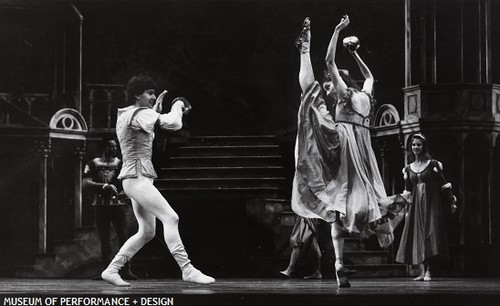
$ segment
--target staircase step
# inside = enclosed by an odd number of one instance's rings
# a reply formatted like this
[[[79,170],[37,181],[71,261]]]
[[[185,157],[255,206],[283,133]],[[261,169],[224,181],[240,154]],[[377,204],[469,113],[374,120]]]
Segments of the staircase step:
[[[283,173],[285,167],[279,166],[257,166],[241,167],[235,166],[231,167],[223,166],[218,167],[181,167],[163,168],[159,171],[159,175],[164,178],[216,178],[228,177],[232,178],[241,177],[248,177],[279,176]]]
[[[257,135],[253,136],[193,136],[189,138],[189,143],[192,145],[199,146],[206,145],[210,146],[215,145],[242,145],[255,144],[259,145],[272,144],[276,144],[276,136],[272,135]]]
[[[280,151],[280,147],[277,145],[241,145],[239,146],[188,146],[179,148],[179,154],[182,156],[249,156],[272,156],[279,155]]]
[[[350,238],[344,238],[344,250],[347,251],[366,251],[364,243],[362,239],[358,238],[354,238],[348,237]]]
[[[208,198],[212,200],[218,199],[225,200],[229,200],[238,199],[238,201],[265,197],[277,197],[282,196],[282,189],[278,187],[206,187],[202,188],[198,187],[158,187],[159,191],[169,200],[175,200],[203,202],[203,199]]]
[[[192,167],[215,166],[238,166],[242,167],[247,166],[282,166],[282,157],[278,155],[271,155],[269,156],[188,156],[170,157],[170,161],[173,167],[183,167],[187,166]]]
[[[285,177],[229,177],[227,178],[163,178],[155,180],[155,185],[159,188],[165,187],[168,188],[189,188],[193,187],[204,188],[223,188],[246,187],[254,188],[259,187],[280,187],[285,181]]]
[[[344,261],[354,265],[378,264],[387,264],[389,252],[387,251],[348,251],[344,250]]]
[[[350,269],[354,269],[359,272],[350,277],[354,278],[375,277],[408,277],[408,269],[407,265],[401,264],[367,264],[363,265],[345,265]]]

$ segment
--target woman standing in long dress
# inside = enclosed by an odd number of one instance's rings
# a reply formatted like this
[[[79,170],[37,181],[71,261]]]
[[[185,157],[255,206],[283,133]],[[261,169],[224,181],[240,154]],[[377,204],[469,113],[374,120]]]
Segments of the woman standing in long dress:
[[[447,238],[447,218],[450,212],[455,212],[457,208],[451,185],[445,178],[443,174],[443,166],[441,162],[430,158],[426,138],[421,134],[415,134],[410,138],[411,151],[415,160],[403,169],[405,182],[405,190],[411,192],[412,203],[409,208],[406,218],[401,240],[397,255],[396,261],[407,264],[420,265],[421,272],[416,281],[431,281],[431,264],[438,256],[445,261],[449,257]]]
[[[339,70],[335,62],[336,47],[340,31],[349,25],[349,18],[346,14],[336,27],[329,44],[326,57],[327,72],[321,86],[315,79],[310,58],[310,41],[311,35],[309,18],[305,18],[303,30],[297,41],[300,52],[300,61],[299,82],[302,90],[301,103],[298,114],[298,127],[295,151],[296,165],[292,194],[292,208],[298,215],[308,218],[320,218],[332,223],[331,230],[336,259],[335,266],[338,287],[350,287],[347,276],[351,271],[345,268],[343,261],[344,231],[359,234],[371,234],[385,213],[379,207],[378,200],[387,197],[372,147],[369,129],[373,115],[374,100],[371,95],[374,81],[372,74],[355,49],[350,50],[366,80],[361,91],[344,70]],[[392,242],[392,232],[377,232],[380,244],[385,247]]]

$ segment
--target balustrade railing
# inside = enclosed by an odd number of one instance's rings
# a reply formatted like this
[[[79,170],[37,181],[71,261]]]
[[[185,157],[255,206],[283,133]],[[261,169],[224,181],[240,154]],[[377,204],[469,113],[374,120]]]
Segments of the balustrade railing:
[[[88,124],[89,128],[94,129],[105,129],[114,128],[116,120],[116,113],[118,108],[126,106],[126,88],[124,85],[110,84],[87,84],[84,89],[83,106],[83,114]]]
[[[51,95],[46,93],[24,93],[20,94],[0,92],[0,102],[3,102],[7,107],[0,108],[0,124],[7,125],[26,124],[26,118],[31,118],[31,120],[47,125],[52,113],[51,101],[52,101]]]

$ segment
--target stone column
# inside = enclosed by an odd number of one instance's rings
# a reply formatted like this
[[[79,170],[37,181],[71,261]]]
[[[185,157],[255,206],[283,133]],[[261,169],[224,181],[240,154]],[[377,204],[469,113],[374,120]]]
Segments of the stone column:
[[[492,216],[493,194],[493,188],[495,188],[494,183],[494,172],[495,154],[496,140],[499,133],[494,131],[490,136],[489,156],[488,171],[488,244],[491,245],[493,244],[493,224]]]
[[[75,163],[74,184],[74,204],[75,202],[74,211],[74,228],[82,228],[82,175],[83,171],[82,166],[82,161],[84,157],[85,153],[85,142],[82,145],[75,148],[74,153],[76,159]]]
[[[459,226],[460,226],[459,230],[460,234],[459,237],[461,246],[465,244],[465,217],[464,213],[465,209],[465,191],[464,193],[465,187],[465,139],[467,135],[466,133],[460,133],[458,138],[459,140],[459,150],[458,154],[459,158],[459,165],[460,169],[459,178],[459,187],[457,193],[458,193],[457,198],[459,208]]]
[[[45,139],[43,140],[36,140],[35,145],[36,153],[40,160],[38,175],[39,187],[39,199],[38,203],[39,207],[38,229],[38,253],[47,253],[47,219],[48,197],[48,159],[50,155],[51,151],[51,143],[50,139]]]

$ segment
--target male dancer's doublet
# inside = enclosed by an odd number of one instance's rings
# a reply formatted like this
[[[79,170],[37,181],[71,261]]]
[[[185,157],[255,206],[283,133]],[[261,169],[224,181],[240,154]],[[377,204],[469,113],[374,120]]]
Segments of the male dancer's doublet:
[[[152,164],[152,145],[154,138],[154,131],[155,125],[160,125],[162,129],[176,130],[182,128],[182,102],[176,102],[172,107],[172,112],[161,115],[152,109],[145,107],[130,106],[122,109],[118,109],[118,114],[116,127],[116,131],[123,157],[123,163],[121,171],[118,178],[121,179],[138,177],[138,171],[142,176],[154,179],[157,175]]]

